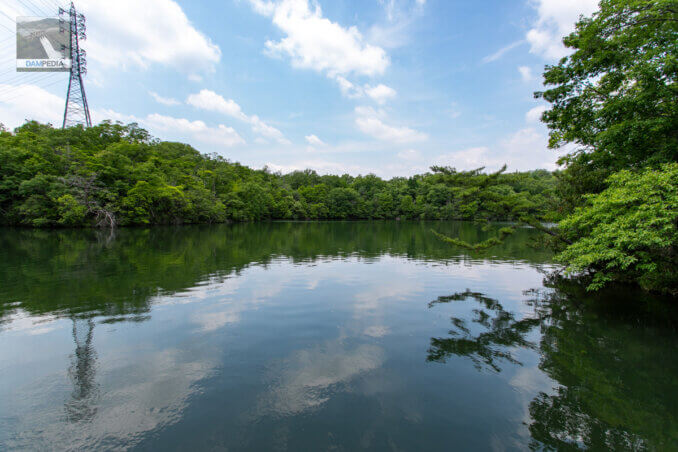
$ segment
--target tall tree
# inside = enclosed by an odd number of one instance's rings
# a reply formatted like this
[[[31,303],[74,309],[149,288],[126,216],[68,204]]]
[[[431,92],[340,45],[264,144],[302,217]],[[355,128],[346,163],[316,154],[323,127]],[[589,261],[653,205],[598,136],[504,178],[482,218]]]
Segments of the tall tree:
[[[564,39],[565,46],[573,50],[572,54],[562,59],[557,65],[547,66],[544,75],[545,90],[534,95],[551,103],[551,109],[545,112],[542,118],[550,130],[550,147],[557,148],[567,145],[575,147],[560,160],[567,168],[563,175],[565,199],[572,205],[580,204],[582,194],[600,192],[605,186],[605,180],[609,174],[622,169],[634,169],[678,160],[678,87],[676,80],[678,73],[678,0],[601,0],[599,10],[591,18],[581,18],[572,34]]]

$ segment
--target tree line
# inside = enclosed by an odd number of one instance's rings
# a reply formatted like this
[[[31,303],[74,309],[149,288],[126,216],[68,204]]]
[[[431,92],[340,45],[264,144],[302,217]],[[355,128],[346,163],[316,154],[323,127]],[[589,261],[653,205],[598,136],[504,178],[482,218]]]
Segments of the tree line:
[[[28,122],[12,132],[0,132],[0,220],[3,224],[42,227],[68,227],[211,223],[284,219],[309,220],[334,219],[409,219],[514,220],[509,203],[523,206],[532,214],[544,217],[555,204],[555,175],[545,170],[518,173],[487,175],[480,171],[458,172],[445,168],[434,168],[431,173],[387,180],[374,176],[320,175],[311,169],[284,174],[249,168],[216,155],[203,155],[189,145],[157,140],[135,124],[124,125],[105,122],[90,128],[55,129],[49,125]],[[485,187],[490,179],[495,180],[491,187]],[[454,175],[455,182],[450,182],[450,170]]]

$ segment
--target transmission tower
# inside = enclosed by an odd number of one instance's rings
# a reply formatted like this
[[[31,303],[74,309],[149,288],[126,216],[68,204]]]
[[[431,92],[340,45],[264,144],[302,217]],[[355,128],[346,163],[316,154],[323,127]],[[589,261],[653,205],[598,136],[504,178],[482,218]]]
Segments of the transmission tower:
[[[59,17],[66,16],[64,23],[67,21],[70,27],[70,50],[71,65],[68,90],[64,114],[63,128],[72,126],[82,124],[86,127],[91,127],[91,119],[82,77],[86,74],[86,54],[85,50],[80,48],[79,40],[86,40],[86,33],[85,16],[77,12],[73,3],[71,1],[70,10],[65,10],[59,7]]]

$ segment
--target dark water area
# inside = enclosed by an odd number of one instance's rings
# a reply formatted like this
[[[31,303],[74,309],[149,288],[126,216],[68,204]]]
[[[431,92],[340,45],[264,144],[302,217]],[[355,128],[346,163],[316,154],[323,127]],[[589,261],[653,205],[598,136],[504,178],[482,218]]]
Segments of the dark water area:
[[[55,231],[0,229],[0,450],[494,450],[678,450],[678,342],[676,305],[624,287],[591,296],[574,285],[554,284],[549,275],[555,268],[550,253],[530,246],[539,233],[521,228],[502,245],[482,253],[469,253],[438,241],[431,229],[475,243],[494,234],[470,223],[370,222],[270,223],[118,230],[114,233],[82,230]]]

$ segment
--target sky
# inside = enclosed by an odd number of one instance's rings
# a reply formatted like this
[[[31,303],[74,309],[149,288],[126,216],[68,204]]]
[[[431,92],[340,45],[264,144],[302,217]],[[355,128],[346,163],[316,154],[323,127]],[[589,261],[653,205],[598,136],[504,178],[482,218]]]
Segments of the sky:
[[[248,166],[286,172],[310,167],[323,174],[374,174],[388,178],[426,172],[431,165],[445,165],[464,170],[483,166],[492,171],[507,163],[509,171],[541,168],[555,169],[559,151],[547,149],[548,129],[538,120],[546,105],[532,94],[540,89],[543,69],[568,53],[560,40],[573,30],[577,17],[595,12],[597,0],[229,0],[79,0],[74,3],[87,17],[87,72],[84,81],[93,121],[109,120],[138,123],[160,139],[187,142],[203,153],[215,153]],[[16,73],[14,19],[20,16],[56,16],[57,0],[4,0],[0,6],[0,122],[12,129],[28,118],[61,126],[69,74]]]

